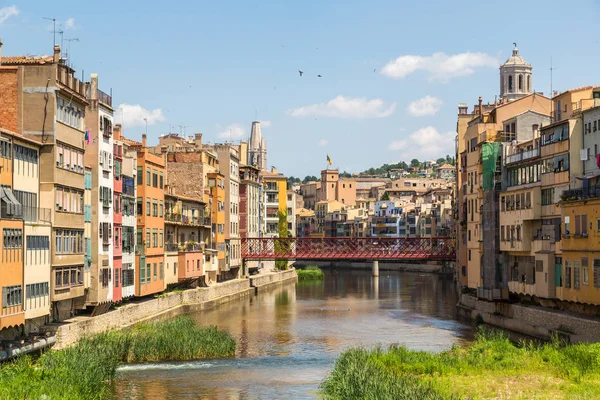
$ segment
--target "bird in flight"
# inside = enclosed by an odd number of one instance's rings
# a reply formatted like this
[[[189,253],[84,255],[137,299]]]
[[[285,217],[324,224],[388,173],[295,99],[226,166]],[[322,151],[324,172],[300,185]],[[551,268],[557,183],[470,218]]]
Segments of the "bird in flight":
[[[300,76],[304,75],[303,74],[303,71],[299,70],[298,71]]]
[[[320,75],[317,75],[318,78],[322,78],[322,75],[318,74]]]
[[[373,73],[377,72],[376,71],[376,69],[373,69]]]

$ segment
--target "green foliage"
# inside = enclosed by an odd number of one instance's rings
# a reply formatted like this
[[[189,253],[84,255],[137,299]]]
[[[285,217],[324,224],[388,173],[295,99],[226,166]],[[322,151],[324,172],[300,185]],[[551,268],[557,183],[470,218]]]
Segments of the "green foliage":
[[[287,179],[288,183],[300,183],[302,182],[300,178],[297,178],[293,176],[291,176]]]
[[[117,368],[121,363],[172,360],[185,360],[233,356],[235,352],[235,342],[230,335],[214,327],[204,328],[200,327],[189,317],[180,317],[164,322],[152,322],[139,324],[130,329],[122,331],[113,331],[82,339],[69,348],[58,351],[47,351],[36,360],[26,355],[3,365],[0,369],[0,399],[100,399],[108,397],[111,392],[111,384],[115,377]]]
[[[384,192],[380,199],[382,201],[386,201],[390,200],[389,194],[386,190],[386,192]]]
[[[300,269],[296,271],[298,276],[298,281],[315,281],[324,279],[324,273],[319,267],[315,265],[311,265],[304,268],[305,269]]]
[[[535,343],[526,340],[514,345],[503,332],[480,327],[474,342],[465,348],[456,346],[449,350],[438,354],[412,350],[399,346],[391,346],[385,351],[380,349],[368,350],[358,348],[346,351],[339,357],[330,375],[321,386],[323,393],[331,398],[393,399],[445,399],[464,398],[477,399],[500,398],[534,398],[541,399],[600,398],[600,343],[567,345],[557,340],[550,343]]]
[[[339,172],[339,177],[342,178],[351,178],[352,176],[351,174],[345,171],[344,171],[340,173]]]
[[[287,229],[287,213],[282,212],[278,210],[278,233],[279,237],[284,239],[289,237],[289,233]],[[275,254],[285,254],[289,252],[290,248],[290,243],[284,240],[281,241],[277,240],[275,242]],[[288,270],[288,259],[275,259],[275,268],[278,270]]]
[[[319,181],[319,179],[315,176],[313,176],[307,175],[302,181],[303,184],[314,181]]]
[[[419,160],[417,159],[412,159],[410,165],[412,167],[419,167],[421,164]]]

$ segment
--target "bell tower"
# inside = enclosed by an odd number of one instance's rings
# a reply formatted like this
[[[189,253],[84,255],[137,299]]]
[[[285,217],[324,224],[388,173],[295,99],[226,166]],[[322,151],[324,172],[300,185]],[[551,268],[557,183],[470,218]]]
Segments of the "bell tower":
[[[520,55],[516,42],[513,47],[512,56],[508,58],[506,62],[500,66],[500,98],[507,100],[514,100],[525,96],[532,93],[532,66],[525,61]]]

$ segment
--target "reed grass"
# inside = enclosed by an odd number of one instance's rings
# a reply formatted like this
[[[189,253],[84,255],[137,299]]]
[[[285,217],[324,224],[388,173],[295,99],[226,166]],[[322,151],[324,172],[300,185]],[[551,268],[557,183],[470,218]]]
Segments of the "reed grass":
[[[296,271],[298,276],[298,281],[316,281],[324,279],[324,274],[322,270],[318,266],[312,265],[313,266],[308,266],[303,269],[299,269]]]
[[[168,321],[143,323],[123,331],[112,331],[80,340],[74,345],[66,349],[58,351],[51,350],[43,354],[37,359],[27,356],[20,357],[0,367],[0,399],[104,399],[112,393],[112,385],[118,366],[124,363],[162,361],[187,360],[233,356],[235,352],[235,342],[229,334],[214,327],[203,328],[196,325],[191,317],[179,317]]]
[[[522,341],[516,344],[510,341],[504,333],[480,328],[473,343],[465,347],[456,346],[449,350],[438,354],[412,350],[399,346],[391,346],[386,350],[379,348],[372,350],[357,348],[348,350],[339,356],[331,373],[320,386],[325,397],[337,399],[350,398],[375,399],[488,399],[492,398],[515,399],[600,399],[600,344],[580,344],[568,345],[556,340],[549,343],[536,343],[529,341]]]

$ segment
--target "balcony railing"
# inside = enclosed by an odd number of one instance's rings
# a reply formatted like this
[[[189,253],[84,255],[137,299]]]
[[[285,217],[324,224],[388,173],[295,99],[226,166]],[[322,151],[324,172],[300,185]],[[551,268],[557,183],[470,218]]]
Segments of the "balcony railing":
[[[97,91],[97,95],[98,101],[103,103],[111,107],[112,107],[112,97],[109,95],[98,89]]]
[[[573,201],[587,199],[596,198],[600,198],[600,187],[593,186],[585,188],[573,189],[563,191],[561,198],[562,201]]]
[[[144,255],[145,253],[145,245],[143,244],[137,244],[135,248],[135,254],[138,255]]]
[[[47,208],[41,208],[35,207],[23,206],[23,219],[27,222],[51,222],[51,209]]]
[[[526,160],[536,157],[540,157],[540,149],[536,148],[508,156],[507,156],[506,160],[506,164],[509,164]]]
[[[176,252],[180,249],[179,248],[178,244],[174,243],[166,243],[165,246],[165,251],[170,252]]]
[[[397,220],[396,218],[392,217],[374,217],[372,223],[375,224],[396,224]]]

